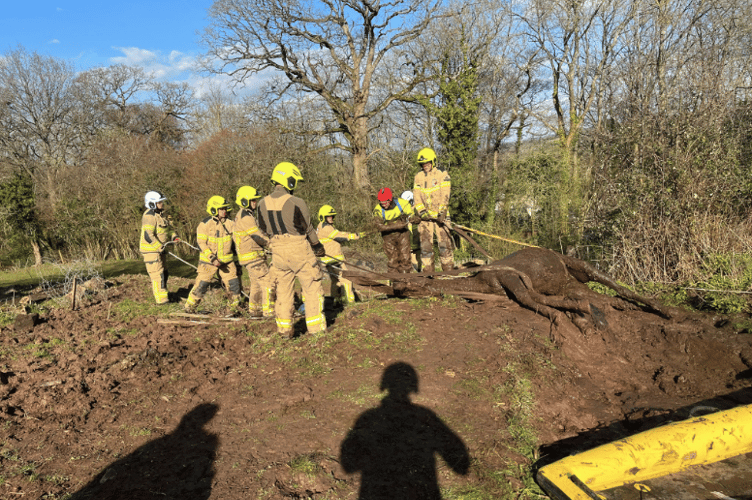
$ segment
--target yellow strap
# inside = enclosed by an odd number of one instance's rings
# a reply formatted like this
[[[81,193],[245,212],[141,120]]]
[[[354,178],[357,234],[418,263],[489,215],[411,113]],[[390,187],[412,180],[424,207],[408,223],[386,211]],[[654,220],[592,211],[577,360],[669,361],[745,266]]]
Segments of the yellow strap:
[[[528,247],[539,248],[538,246],[517,241],[490,234],[477,230],[464,226],[457,224],[452,224],[461,229],[469,231],[478,234],[504,241],[517,244]]]

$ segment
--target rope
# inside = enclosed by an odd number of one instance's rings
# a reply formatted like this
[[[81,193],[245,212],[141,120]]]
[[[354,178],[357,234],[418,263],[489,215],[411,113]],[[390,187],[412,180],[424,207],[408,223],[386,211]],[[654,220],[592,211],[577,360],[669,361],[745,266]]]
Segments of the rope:
[[[179,257],[171,252],[166,252],[170,255],[180,261],[196,270],[198,270],[198,268],[194,265]]]
[[[197,271],[198,271],[198,267],[184,260],[171,252],[166,252],[170,255],[185,264],[191,267]],[[242,288],[242,280],[240,284],[241,288],[240,293],[245,297],[250,300],[250,296],[243,291]],[[220,281],[220,285],[222,285],[221,279]],[[215,278],[217,278],[216,275]]]
[[[347,266],[356,269],[366,272],[370,274],[375,274],[379,276],[388,281],[393,281],[388,277],[387,277],[381,273],[375,272],[375,271],[358,266],[347,261]],[[323,256],[333,259],[341,264],[345,264],[345,261],[330,255],[326,254]]]
[[[487,233],[477,230],[455,223],[451,223],[451,225],[471,232],[489,237],[507,242],[529,247],[535,248],[539,248],[538,246],[521,242],[514,240],[505,238],[495,235]]]
[[[726,293],[745,294],[752,294],[752,291],[725,290],[713,289],[700,288],[688,287],[684,287],[685,290],[692,290],[710,292]]]

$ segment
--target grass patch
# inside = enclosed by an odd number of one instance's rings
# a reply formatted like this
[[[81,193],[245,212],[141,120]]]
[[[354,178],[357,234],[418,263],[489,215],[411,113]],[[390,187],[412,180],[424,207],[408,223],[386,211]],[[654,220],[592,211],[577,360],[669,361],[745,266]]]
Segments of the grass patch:
[[[0,287],[9,287],[32,288],[40,285],[44,282],[64,282],[71,268],[81,267],[81,262],[73,262],[64,264],[52,263],[46,263],[38,267],[11,268],[0,272]],[[111,278],[123,275],[146,274],[143,260],[129,260],[105,261],[89,265],[100,275],[104,278]],[[195,277],[195,269],[173,258],[168,258],[167,267],[170,275],[188,278]]]
[[[459,394],[475,400],[479,400],[490,399],[490,395],[487,390],[482,386],[485,380],[476,378],[466,378],[461,380],[460,380],[454,384],[454,391]]]
[[[363,309],[363,317],[377,317],[382,321],[389,325],[403,325],[405,312],[399,309],[394,307],[394,302],[389,300],[377,300],[379,299],[353,305]]]
[[[179,304],[158,305],[152,301],[145,302],[137,301],[126,298],[112,304],[111,313],[115,316],[112,321],[119,321],[127,323],[138,317],[145,316],[165,316],[174,311],[180,308]],[[119,329],[114,331],[124,332],[128,329]]]
[[[441,488],[442,498],[446,500],[544,500],[548,498],[535,482],[529,465],[506,460],[502,470],[487,466],[482,460],[473,459],[471,463],[471,470],[478,479],[472,484],[453,487]]]
[[[10,311],[0,311],[0,327],[6,327],[11,325],[15,321],[16,314]]]
[[[129,337],[136,337],[140,335],[140,330],[136,328],[109,328],[105,331],[108,335],[116,339],[124,337],[124,336]]]
[[[289,466],[294,473],[299,473],[304,474],[309,477],[314,477],[323,470],[316,460],[315,456],[311,454],[305,454],[294,457],[288,464]]]
[[[374,386],[369,384],[370,385],[363,385],[354,391],[350,392],[346,392],[342,390],[336,390],[329,394],[328,398],[333,399],[339,399],[356,405],[362,407],[373,406],[381,400],[383,396],[382,392],[377,390]]]
[[[123,426],[122,428],[127,431],[128,435],[132,437],[147,436],[151,436],[151,430],[147,428],[131,427]]]

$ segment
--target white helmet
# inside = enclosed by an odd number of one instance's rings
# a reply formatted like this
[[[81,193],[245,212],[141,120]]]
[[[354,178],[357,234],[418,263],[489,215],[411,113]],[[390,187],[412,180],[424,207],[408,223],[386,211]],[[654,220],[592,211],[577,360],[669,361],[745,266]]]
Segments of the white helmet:
[[[159,192],[155,191],[150,191],[145,194],[144,201],[145,207],[149,209],[155,209],[158,202],[161,202],[167,199],[164,195]]]
[[[408,190],[405,190],[400,196],[400,198],[410,202],[412,204],[414,199],[412,191]]]

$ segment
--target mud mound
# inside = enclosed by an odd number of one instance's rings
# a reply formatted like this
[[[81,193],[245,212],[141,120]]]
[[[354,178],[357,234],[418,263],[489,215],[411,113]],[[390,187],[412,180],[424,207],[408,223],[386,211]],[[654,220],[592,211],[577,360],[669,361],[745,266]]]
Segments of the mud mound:
[[[466,492],[480,488],[499,497],[530,491],[530,473],[535,456],[546,460],[672,419],[685,418],[696,406],[725,407],[751,402],[752,335],[737,333],[731,320],[718,329],[714,318],[685,314],[669,320],[641,310],[601,309],[601,328],[583,331],[571,325],[561,326],[511,301],[481,302],[453,298],[400,299],[377,296],[343,310],[327,299],[328,332],[291,341],[276,337],[274,322],[245,319],[241,321],[166,322],[181,305],[153,306],[147,277],[122,279],[77,310],[48,309],[22,328],[9,323],[0,334],[0,498],[175,498],[343,498],[357,496],[363,478],[386,483],[394,473],[389,467],[358,468],[364,454],[380,454],[382,464],[401,463],[407,455],[397,447],[376,447],[395,427],[403,430],[401,441],[426,438],[421,423],[445,430],[438,442],[454,443],[446,457],[426,444],[425,491]],[[407,365],[415,371],[415,384],[397,398],[383,382],[390,367]],[[375,426],[377,434],[353,434],[353,429],[367,429],[379,411],[393,417],[415,416],[397,426]],[[170,279],[173,299],[188,290],[190,280]],[[210,306],[224,301],[222,289],[213,288],[205,301]],[[347,437],[355,435],[361,444],[352,448]],[[409,411],[392,411],[401,404]]]

